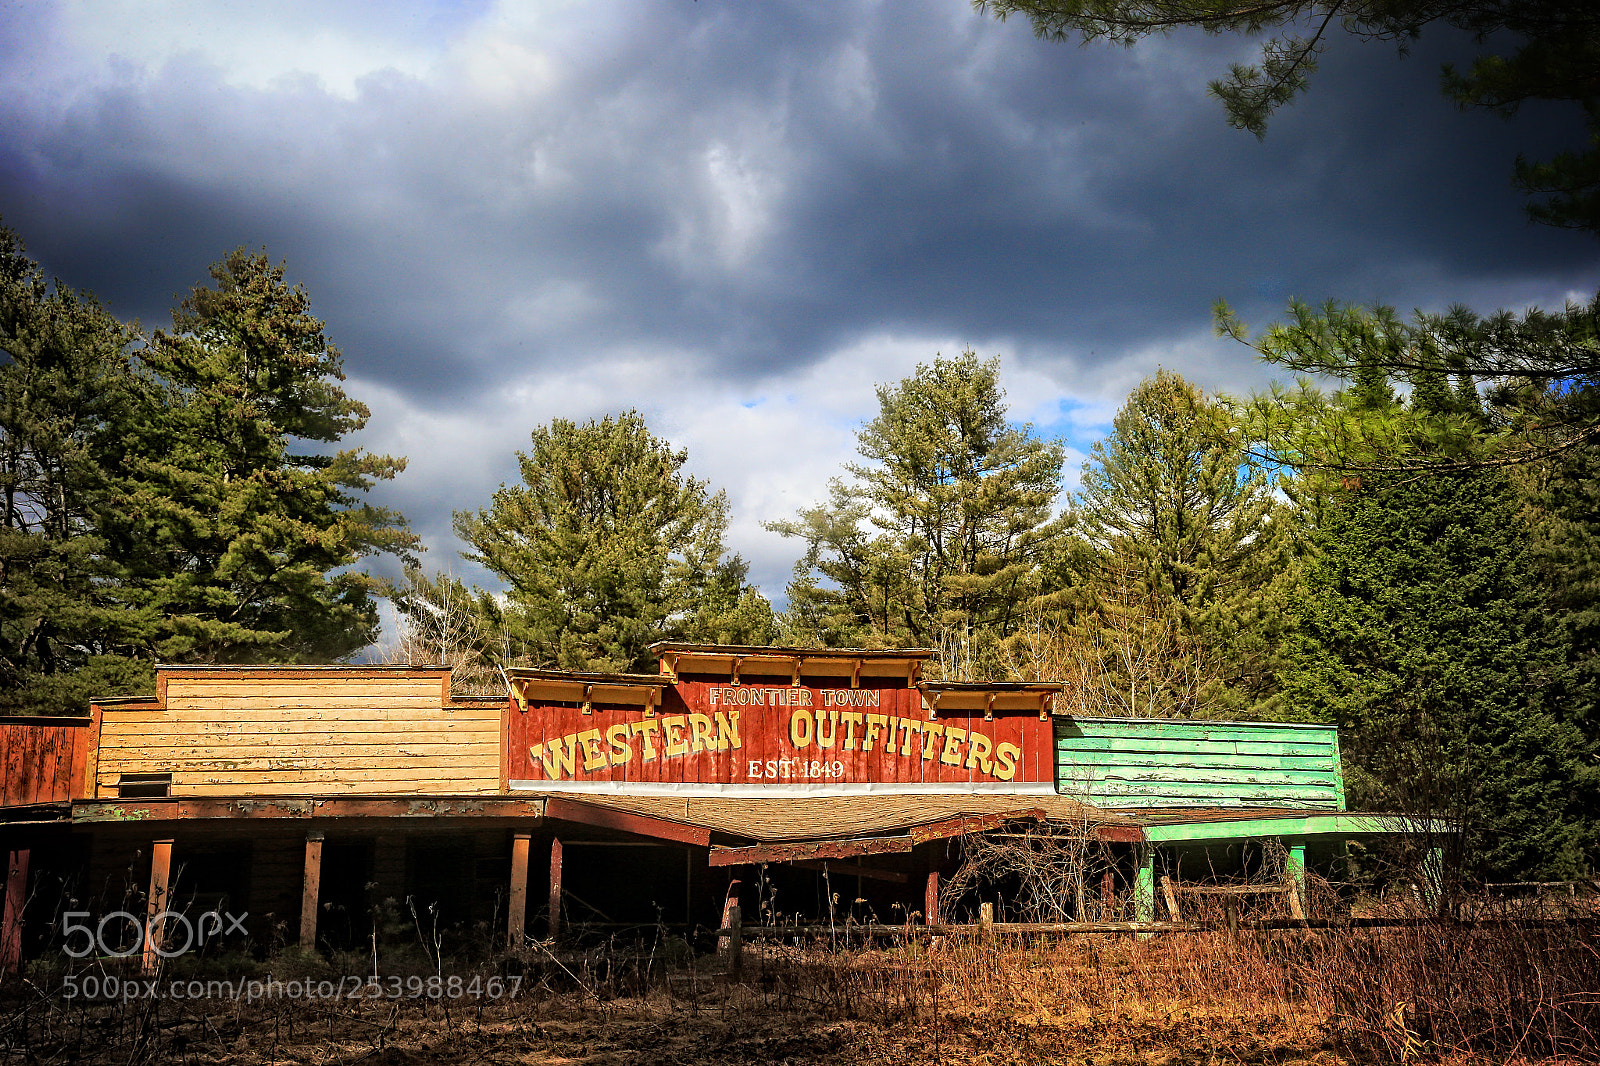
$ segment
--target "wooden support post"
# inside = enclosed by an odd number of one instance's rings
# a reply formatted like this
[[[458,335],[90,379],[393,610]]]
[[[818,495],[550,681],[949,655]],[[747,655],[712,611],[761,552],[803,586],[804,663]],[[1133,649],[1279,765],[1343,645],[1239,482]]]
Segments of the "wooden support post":
[[[531,833],[513,833],[508,909],[507,947],[514,950],[523,947],[525,935]]]
[[[981,902],[979,910],[979,936],[980,944],[986,947],[990,945],[992,938],[992,928],[994,924],[994,908],[992,902]]]
[[[548,937],[553,940],[559,936],[561,927],[562,877],[563,845],[558,838],[552,838],[550,850],[549,889]]]
[[[1154,867],[1155,849],[1149,845],[1136,846],[1134,854],[1137,865],[1134,889],[1134,902],[1135,920],[1139,922],[1150,922],[1154,920],[1155,901],[1154,894]]]
[[[1288,883],[1288,900],[1291,917],[1302,920],[1306,918],[1306,864],[1305,857],[1306,849],[1304,840],[1289,840],[1287,844],[1286,872]]]
[[[1102,871],[1100,887],[1100,920],[1111,920],[1111,916],[1115,914],[1115,886],[1114,876],[1110,868]]]
[[[20,966],[23,943],[23,914],[27,900],[26,891],[31,849],[23,848],[7,849],[7,874],[5,882],[3,908],[3,923],[0,927],[0,975],[16,973]]]
[[[1179,905],[1169,877],[1163,873],[1159,879],[1167,908],[1170,920],[1176,922],[1182,920]]]
[[[742,978],[742,910],[737,902],[732,902],[727,909],[726,927],[731,931],[728,940],[728,972],[730,980],[737,981]]]
[[[1237,936],[1239,925],[1239,900],[1237,896],[1230,895],[1223,897],[1224,908],[1228,930],[1231,936]]]
[[[729,927],[732,923],[730,916],[737,911],[739,904],[738,888],[740,884],[739,880],[730,878],[721,916],[721,927]],[[729,937],[719,937],[718,946],[719,953],[728,950],[729,944]]]
[[[152,848],[152,860],[143,943],[142,962],[142,973],[153,974],[159,965],[163,922],[157,922],[157,916],[168,909],[170,882],[171,854],[174,840],[154,840]]]
[[[927,874],[925,892],[924,910],[925,924],[933,925],[938,923],[939,913],[939,871],[930,869]]]
[[[312,831],[306,834],[299,937],[299,945],[303,950],[312,951],[316,948],[324,832]]]

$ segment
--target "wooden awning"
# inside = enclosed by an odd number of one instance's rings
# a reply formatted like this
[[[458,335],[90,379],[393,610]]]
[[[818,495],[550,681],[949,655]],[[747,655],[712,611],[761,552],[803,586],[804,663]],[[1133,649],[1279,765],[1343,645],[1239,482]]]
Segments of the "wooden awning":
[[[657,675],[515,668],[507,671],[511,698],[523,712],[530,702],[577,704],[587,713],[594,704],[641,706],[652,717],[661,701],[661,692],[672,682],[669,678]]]
[[[924,663],[935,653],[929,649],[872,649],[765,647],[699,644],[664,641],[652,644],[649,649],[659,657],[662,675],[675,682],[681,674],[727,677],[738,684],[744,675],[787,678],[795,685],[800,685],[803,677],[846,679],[855,687],[862,677],[900,679],[908,686],[918,683]]]
[[[1042,719],[1049,718],[1054,698],[1062,692],[1062,684],[1042,682],[986,683],[924,682],[918,685],[931,718],[947,711],[981,711],[986,719],[999,715],[1036,714]]]

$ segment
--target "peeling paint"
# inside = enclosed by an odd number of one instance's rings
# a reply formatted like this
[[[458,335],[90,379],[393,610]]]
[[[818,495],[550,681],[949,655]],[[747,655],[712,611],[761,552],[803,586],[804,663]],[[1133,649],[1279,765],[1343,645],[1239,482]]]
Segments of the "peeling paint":
[[[81,813],[74,811],[73,821],[102,822],[136,822],[149,819],[153,812],[148,808],[126,808],[116,805],[98,805]]]

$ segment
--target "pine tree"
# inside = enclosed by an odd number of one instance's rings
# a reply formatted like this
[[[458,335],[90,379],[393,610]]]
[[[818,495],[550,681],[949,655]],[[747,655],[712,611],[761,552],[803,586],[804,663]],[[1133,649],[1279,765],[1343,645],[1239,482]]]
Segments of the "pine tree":
[[[300,450],[361,427],[368,412],[339,389],[339,357],[308,310],[308,298],[263,257],[238,252],[212,269],[216,289],[199,287],[174,315],[175,332],[145,338],[66,286],[49,284],[7,230],[0,234],[0,341],[8,358],[0,367],[0,507],[0,697],[15,710],[79,712],[94,695],[146,688],[155,661],[326,661],[370,644],[378,622],[371,578],[346,568],[375,551],[405,552],[416,543],[397,516],[360,500],[374,478],[394,476],[404,462],[357,451],[299,455]]]
[[[1218,331],[1253,347],[1263,358],[1294,371],[1342,378],[1361,388],[1362,375],[1376,375],[1387,393],[1389,380],[1427,391],[1429,377],[1454,376],[1459,403],[1441,405],[1438,412],[1419,419],[1393,401],[1356,406],[1331,404],[1306,380],[1293,392],[1276,387],[1250,405],[1251,434],[1264,452],[1299,469],[1322,469],[1358,476],[1367,473],[1489,468],[1541,461],[1593,440],[1600,425],[1600,297],[1585,303],[1570,303],[1561,311],[1500,312],[1483,317],[1460,305],[1441,315],[1419,313],[1403,322],[1390,307],[1363,308],[1330,301],[1318,309],[1292,302],[1288,322],[1273,325],[1252,342],[1245,326],[1222,303],[1217,306]],[[1477,392],[1485,387],[1498,418],[1492,432],[1485,432]]]
[[[1071,510],[1082,546],[1056,574],[1052,600],[1071,605],[1079,640],[1099,652],[1099,667],[1110,676],[1103,693],[1118,700],[1101,714],[1273,714],[1284,606],[1296,576],[1294,510],[1279,494],[1281,481],[1247,459],[1229,411],[1177,374],[1163,370],[1138,385],[1116,416],[1110,437],[1094,445]]]
[[[852,480],[834,482],[829,503],[800,512],[799,520],[769,523],[770,529],[805,540],[807,547],[789,589],[790,608],[784,620],[796,639],[848,644],[931,646],[946,639],[990,656],[1021,621],[1021,606],[1033,595],[1040,555],[1062,534],[1062,523],[1051,518],[1064,454],[1061,448],[1009,423],[998,378],[999,362],[968,351],[952,359],[937,358],[898,384],[878,386],[879,414],[858,433],[858,450],[865,462],[846,467]]]
[[[650,433],[641,415],[632,411],[579,425],[561,418],[532,432],[530,452],[518,454],[523,484],[500,487],[488,509],[456,513],[456,532],[474,548],[466,557],[487,567],[509,584],[504,600],[484,597],[485,627],[503,655],[536,664],[574,669],[643,670],[654,664],[647,645],[657,640],[683,637],[697,629],[716,634],[728,615],[737,616],[728,632],[755,639],[771,630],[760,618],[760,596],[745,586],[742,560],[725,558],[726,494],[711,494],[706,483],[681,473],[688,456]]]
[[[1570,788],[1583,824],[1583,842],[1589,870],[1600,868],[1600,449],[1586,444],[1516,470],[1514,477],[1530,530],[1529,555],[1547,624],[1548,679],[1541,689],[1545,705],[1580,731],[1585,753],[1576,763]]]
[[[741,557],[736,554],[717,563],[709,577],[693,615],[684,625],[684,638],[693,642],[746,646],[771,646],[777,635],[775,619],[770,603],[758,589],[748,583],[749,564]]]
[[[240,248],[210,269],[213,286],[198,285],[173,314],[173,332],[157,332],[141,357],[157,382],[140,420],[129,428],[130,472],[125,513],[105,530],[114,554],[127,560],[140,602],[161,620],[147,638],[149,652],[166,661],[327,662],[370,645],[377,632],[376,579],[350,566],[368,556],[388,552],[408,561],[418,542],[397,513],[365,502],[365,491],[404,470],[405,460],[351,449],[328,454],[306,448],[335,442],[366,425],[369,409],[342,391],[342,357],[311,312],[306,290],[286,284],[284,267]]]
[[[1498,878],[1570,875],[1581,863],[1579,826],[1570,785],[1582,746],[1578,732],[1549,705],[1544,688],[1553,660],[1518,497],[1505,471],[1468,469],[1417,476],[1369,474],[1328,489],[1317,506],[1306,594],[1300,602],[1284,693],[1291,703],[1339,726],[1353,802],[1361,807],[1443,817],[1460,831],[1450,837],[1452,868]],[[1460,426],[1476,399],[1448,388],[1441,371],[1420,376],[1406,416]],[[1370,388],[1343,397],[1353,408],[1373,401]]]
[[[136,336],[89,298],[47,281],[11,231],[0,228],[0,345],[6,358],[0,365],[0,681],[0,702],[10,713],[59,713],[81,710],[93,696],[114,691],[142,691],[154,678],[147,665],[130,665],[126,657],[140,653],[149,613],[123,596],[123,569],[109,553],[102,528],[121,506],[120,484],[126,446],[121,430],[144,399],[145,384],[136,376],[129,354]]]

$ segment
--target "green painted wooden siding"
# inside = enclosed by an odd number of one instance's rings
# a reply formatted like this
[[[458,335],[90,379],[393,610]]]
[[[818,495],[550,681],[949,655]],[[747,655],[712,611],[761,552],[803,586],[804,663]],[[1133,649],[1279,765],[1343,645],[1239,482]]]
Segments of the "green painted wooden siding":
[[[1148,719],[1061,718],[1056,721],[1057,791],[1103,807],[1277,807],[1341,810],[1345,809],[1336,728],[1328,726]]]

